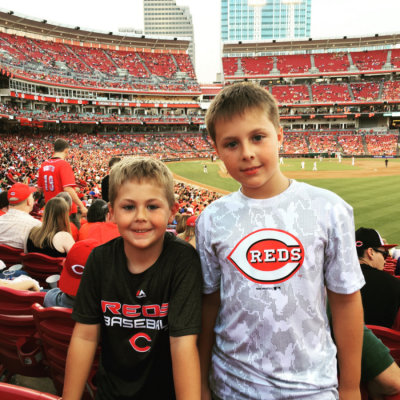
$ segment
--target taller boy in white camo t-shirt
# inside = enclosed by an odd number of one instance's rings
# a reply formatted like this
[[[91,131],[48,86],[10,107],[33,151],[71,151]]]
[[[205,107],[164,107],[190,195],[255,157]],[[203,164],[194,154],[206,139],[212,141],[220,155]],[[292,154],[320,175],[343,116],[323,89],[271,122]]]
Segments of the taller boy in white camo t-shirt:
[[[290,180],[279,170],[279,151],[283,138],[276,101],[265,89],[250,83],[240,83],[225,88],[217,96],[207,112],[206,123],[217,152],[231,176],[241,184],[240,190],[214,202],[203,211],[197,222],[197,248],[200,254],[204,279],[203,330],[200,339],[200,354],[202,366],[202,398],[272,400],[305,399],[326,400],[331,399],[350,400],[361,399],[359,389],[363,320],[363,311],[359,290],[364,284],[354,244],[354,226],[352,208],[334,193],[302,183]],[[327,297],[331,306],[336,347],[332,340],[326,310]],[[340,371],[340,379],[338,384],[336,350]]]

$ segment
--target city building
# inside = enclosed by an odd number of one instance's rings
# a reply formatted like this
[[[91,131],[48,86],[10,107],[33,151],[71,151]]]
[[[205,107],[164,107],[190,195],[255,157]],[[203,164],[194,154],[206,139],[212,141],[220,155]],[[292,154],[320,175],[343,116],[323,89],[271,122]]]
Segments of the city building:
[[[311,20],[311,4],[312,0],[221,0],[221,36],[222,42],[233,41],[256,41],[270,39],[275,39],[302,38],[310,36]]]
[[[144,31],[145,35],[160,36],[166,37],[164,36],[183,39],[189,39],[190,43],[188,51],[194,66],[195,63],[195,56],[194,35],[192,19],[189,8],[184,6],[177,6],[175,0],[143,0],[144,12]]]

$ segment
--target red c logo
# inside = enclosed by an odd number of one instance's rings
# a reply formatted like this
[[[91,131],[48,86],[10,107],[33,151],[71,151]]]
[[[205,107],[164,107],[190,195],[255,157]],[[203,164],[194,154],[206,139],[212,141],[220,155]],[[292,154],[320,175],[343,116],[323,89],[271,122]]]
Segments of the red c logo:
[[[262,284],[275,284],[290,279],[301,266],[304,260],[304,249],[301,243],[297,238],[285,231],[274,229],[261,229],[250,234],[243,238],[234,248],[228,256],[228,260],[248,279],[254,282]]]
[[[142,333],[137,333],[136,335],[132,336],[130,340],[129,341],[134,350],[138,352],[145,352],[149,351],[151,347],[149,346],[147,346],[139,347],[137,343],[135,342],[140,339],[144,339],[151,343],[151,339],[148,334]]]

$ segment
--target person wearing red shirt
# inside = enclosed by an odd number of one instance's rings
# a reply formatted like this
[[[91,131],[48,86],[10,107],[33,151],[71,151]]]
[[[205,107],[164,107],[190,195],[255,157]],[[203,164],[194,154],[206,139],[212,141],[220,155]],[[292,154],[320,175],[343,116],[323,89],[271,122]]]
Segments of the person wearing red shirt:
[[[51,158],[43,162],[39,170],[38,183],[38,188],[44,192],[45,202],[56,196],[60,192],[64,191],[69,193],[72,199],[73,203],[72,213],[76,215],[78,208],[82,216],[86,216],[88,210],[79,198],[75,188],[76,187],[75,178],[71,165],[66,160],[70,147],[67,141],[59,138],[54,142],[54,153]],[[79,228],[79,221],[76,217],[76,224]]]

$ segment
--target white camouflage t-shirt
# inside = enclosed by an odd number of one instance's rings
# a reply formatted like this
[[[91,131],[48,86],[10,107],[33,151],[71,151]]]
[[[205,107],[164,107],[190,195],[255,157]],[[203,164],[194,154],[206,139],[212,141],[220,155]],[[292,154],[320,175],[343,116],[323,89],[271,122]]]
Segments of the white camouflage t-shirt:
[[[221,305],[215,326],[216,340],[212,354],[211,389],[219,399],[316,399],[320,400],[337,398],[336,348],[332,340],[326,313],[326,287],[335,293],[350,294],[360,289],[364,283],[355,248],[354,227],[352,208],[333,192],[294,181],[287,190],[275,197],[261,200],[248,198],[239,191],[215,201],[205,209],[197,220],[196,233],[197,248],[200,254],[204,279],[204,294],[210,294],[220,289]]]

